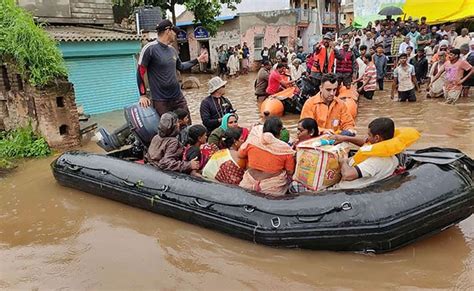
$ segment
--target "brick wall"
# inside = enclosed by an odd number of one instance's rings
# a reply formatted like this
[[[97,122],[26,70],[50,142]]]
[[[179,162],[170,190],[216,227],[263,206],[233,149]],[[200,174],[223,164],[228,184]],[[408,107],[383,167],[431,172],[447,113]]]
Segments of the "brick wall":
[[[0,130],[10,130],[20,126],[26,125],[31,121],[34,128],[42,134],[52,148],[59,149],[66,149],[80,145],[80,129],[77,109],[75,99],[73,85],[65,80],[58,80],[52,84],[42,89],[31,86],[24,82],[18,74],[10,67],[2,66],[2,74],[0,84]]]

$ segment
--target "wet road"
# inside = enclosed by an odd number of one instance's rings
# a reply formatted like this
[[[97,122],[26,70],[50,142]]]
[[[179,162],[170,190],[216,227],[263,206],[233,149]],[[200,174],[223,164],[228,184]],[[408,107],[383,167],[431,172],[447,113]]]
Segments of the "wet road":
[[[162,289],[167,290],[182,289],[231,290],[254,289],[284,289],[288,290],[339,289],[371,290],[380,289],[474,289],[474,216],[439,234],[391,253],[374,256],[350,253],[278,249],[257,245],[222,234],[134,208],[78,191],[59,186],[52,176],[49,166],[54,157],[24,162],[14,173],[0,180],[0,289],[12,290],[89,289],[99,290]],[[419,103],[403,104],[390,101],[387,92],[377,92],[374,101],[361,100],[357,122],[359,134],[366,132],[366,126],[374,117],[385,116],[392,117],[398,126],[414,126],[423,133],[415,148],[435,145],[458,148],[474,157],[474,98],[463,99],[455,106],[444,105],[435,100],[426,100],[419,96]],[[258,120],[257,107],[252,87],[254,74],[229,81],[226,95],[233,103],[244,123],[252,123]],[[205,83],[210,76],[198,76],[203,87],[185,91],[195,121],[199,120],[199,103],[206,95],[207,87]],[[123,122],[123,115],[120,111],[93,117],[102,125],[112,130]],[[285,125],[294,132],[298,116],[284,116]],[[83,150],[100,151],[92,142],[83,146]]]

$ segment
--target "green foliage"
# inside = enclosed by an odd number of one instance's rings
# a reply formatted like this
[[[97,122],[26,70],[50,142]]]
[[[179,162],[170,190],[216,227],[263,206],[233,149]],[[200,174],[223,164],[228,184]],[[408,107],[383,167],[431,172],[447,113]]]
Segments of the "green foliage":
[[[208,30],[211,36],[215,36],[219,27],[224,23],[221,21],[216,21],[215,17],[219,16],[223,4],[224,5],[233,10],[237,9],[235,5],[240,3],[242,0],[147,0],[146,4],[161,8],[163,11],[168,10],[174,15],[175,4],[185,5],[188,10],[193,12],[195,16],[194,23],[199,23]],[[143,0],[113,0],[113,3],[120,5],[128,1],[133,6],[137,6],[144,5],[145,1]]]
[[[236,1],[230,0],[188,0],[185,4],[186,8],[194,13],[195,17],[194,23],[200,22],[209,32],[211,36],[215,36],[219,28],[224,22],[215,20],[215,17],[219,16],[222,5],[223,4],[227,5],[230,9],[235,9],[235,4],[240,2],[240,0]]]
[[[7,159],[31,157],[40,157],[50,155],[51,151],[47,143],[44,138],[39,136],[35,133],[30,125],[6,132],[0,132],[0,159]]]
[[[57,77],[67,76],[67,70],[63,59],[55,41],[50,38],[41,25],[36,25],[31,14],[21,8],[16,6],[14,0],[0,0],[0,57],[2,62],[9,61],[15,64],[18,70],[22,75],[26,79],[34,86],[43,86]]]

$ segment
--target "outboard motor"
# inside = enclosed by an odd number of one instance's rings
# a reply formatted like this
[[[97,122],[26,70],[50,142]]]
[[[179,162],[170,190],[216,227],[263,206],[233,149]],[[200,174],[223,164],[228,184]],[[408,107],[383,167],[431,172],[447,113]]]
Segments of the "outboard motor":
[[[303,76],[297,81],[297,85],[299,89],[299,93],[294,99],[294,105],[296,109],[297,112],[301,112],[304,105],[307,100],[311,97],[317,94],[318,92],[317,88],[315,84],[314,78],[310,76]]]
[[[144,108],[137,104],[135,104],[124,108],[124,115],[127,123],[114,131],[115,132],[109,133],[105,128],[100,128],[96,135],[98,139],[97,144],[107,152],[120,149],[122,146],[134,144],[136,146],[141,147],[148,147],[152,139],[158,132],[159,117],[155,110],[151,107]]]
[[[300,89],[301,95],[305,97],[307,99],[317,94],[318,93],[317,86],[316,86],[314,78],[310,76],[304,76],[299,80],[298,81],[298,86]]]

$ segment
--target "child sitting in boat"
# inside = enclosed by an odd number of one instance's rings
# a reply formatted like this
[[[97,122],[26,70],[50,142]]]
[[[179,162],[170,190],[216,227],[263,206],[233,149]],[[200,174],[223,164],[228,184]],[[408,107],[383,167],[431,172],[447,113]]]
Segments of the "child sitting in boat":
[[[183,161],[182,156],[183,158],[184,146],[178,141],[179,127],[177,115],[171,112],[169,112],[162,115],[158,127],[158,133],[152,140],[145,157],[146,162],[162,170],[175,171],[185,173],[190,173],[194,170],[198,170],[200,167],[200,162],[196,159],[189,161]]]
[[[280,133],[280,135],[279,139],[287,143],[290,141],[290,134],[287,128],[283,127]],[[257,125],[263,125],[265,121],[268,117],[273,116],[269,111],[264,111],[260,119],[254,126]],[[278,116],[277,114],[276,116]]]
[[[207,139],[207,129],[203,125],[197,124],[189,127],[188,132],[188,137],[183,155],[183,161],[192,161],[196,159],[200,164],[200,169],[204,168],[207,162],[214,151],[210,145],[206,143]],[[196,174],[195,172],[191,174]]]
[[[178,138],[181,144],[186,144],[188,136],[188,131],[190,123],[190,119],[189,112],[184,109],[180,108],[179,108],[174,111],[173,112],[177,115],[179,127],[179,134]]]
[[[341,161],[341,172],[342,176],[341,181],[332,188],[334,189],[355,189],[365,187],[375,182],[386,178],[392,175],[398,167],[399,162],[396,156],[412,144],[417,141],[420,136],[419,132],[413,128],[403,128],[395,129],[394,122],[389,118],[377,118],[368,125],[368,137],[366,138],[337,135],[330,136],[330,139],[334,139],[336,143],[347,142],[360,146],[358,152],[349,160],[345,156]]]
[[[248,158],[248,168],[244,175],[240,185],[241,187],[268,194],[275,196],[285,195],[288,189],[289,179],[293,174],[295,167],[294,152],[289,145],[279,139],[281,131],[283,127],[282,121],[276,117],[268,117],[263,126],[255,126],[252,130],[247,140],[240,148],[239,153],[239,158]]]
[[[214,153],[202,171],[202,175],[207,178],[219,181],[219,182],[238,185],[242,180],[245,170],[245,160],[240,159],[238,152],[240,147],[244,142],[246,138],[242,128],[229,128],[224,133],[221,144],[225,148],[215,153]]]

